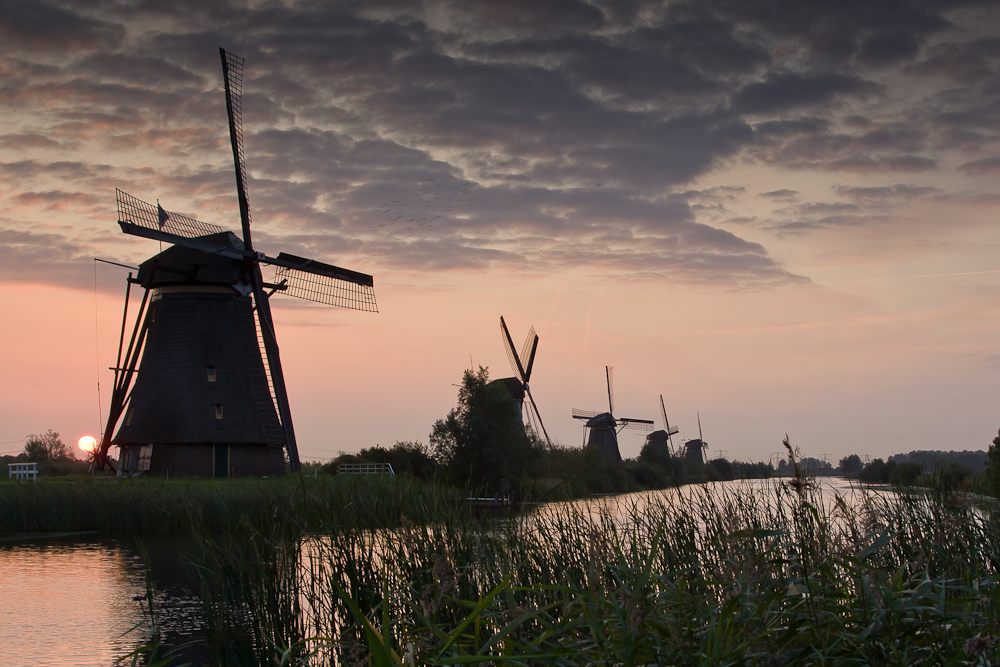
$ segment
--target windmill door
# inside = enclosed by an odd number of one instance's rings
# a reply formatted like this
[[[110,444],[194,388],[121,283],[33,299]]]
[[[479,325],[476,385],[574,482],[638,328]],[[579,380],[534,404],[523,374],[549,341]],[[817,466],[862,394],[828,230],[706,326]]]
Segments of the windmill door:
[[[216,444],[214,447],[214,477],[228,477],[229,465],[229,445]]]

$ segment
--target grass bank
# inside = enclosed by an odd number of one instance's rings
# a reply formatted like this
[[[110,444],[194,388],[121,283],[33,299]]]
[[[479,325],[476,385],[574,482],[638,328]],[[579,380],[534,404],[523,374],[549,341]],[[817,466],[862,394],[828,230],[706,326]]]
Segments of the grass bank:
[[[208,532],[224,530],[241,522],[254,526],[268,524],[275,517],[292,517],[300,530],[309,526],[366,526],[397,525],[401,513],[444,512],[444,505],[456,503],[455,494],[418,480],[401,479],[384,482],[376,477],[289,475],[270,479],[215,479],[95,478],[88,476],[47,478],[34,482],[0,482],[0,533],[54,532],[100,530],[191,532],[193,526]]]
[[[393,529],[346,528],[299,522],[295,516],[276,514],[256,526],[240,523],[223,535],[206,535],[197,588],[207,623],[206,647],[213,665],[338,664],[411,665],[461,664],[644,665],[990,665],[1000,659],[998,605],[1000,601],[1000,523],[944,489],[916,494],[859,493],[858,498],[825,497],[805,479],[745,486],[723,493],[670,491],[639,496],[631,505],[560,504],[501,520],[413,505]]]

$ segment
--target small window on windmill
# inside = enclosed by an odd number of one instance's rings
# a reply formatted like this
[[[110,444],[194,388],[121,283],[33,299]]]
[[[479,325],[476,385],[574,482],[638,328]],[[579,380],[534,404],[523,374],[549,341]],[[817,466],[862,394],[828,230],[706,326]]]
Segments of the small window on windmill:
[[[223,419],[223,404],[215,404],[215,418],[219,420]]]
[[[126,425],[130,425],[130,423],[134,414],[134,407],[130,406],[126,414],[125,423]]]
[[[137,470],[142,471],[148,471],[150,467],[151,458],[153,447],[152,443],[148,445],[144,445],[140,448],[138,461]]]
[[[217,370],[215,366],[207,366],[207,379],[209,383],[215,383],[217,379]]]

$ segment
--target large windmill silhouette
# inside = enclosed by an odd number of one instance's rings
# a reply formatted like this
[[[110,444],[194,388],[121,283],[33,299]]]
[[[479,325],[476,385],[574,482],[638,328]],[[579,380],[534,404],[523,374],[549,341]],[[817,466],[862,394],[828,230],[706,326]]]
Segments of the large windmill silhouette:
[[[609,402],[609,411],[601,413],[573,408],[572,415],[575,419],[586,420],[585,425],[589,432],[587,439],[587,446],[599,448],[608,460],[622,462],[617,436],[622,429],[629,428],[639,430],[647,430],[654,422],[650,420],[634,418],[619,418],[614,416],[614,406],[612,376],[613,368],[606,366],[607,389]]]
[[[277,293],[334,306],[377,313],[372,276],[281,252],[274,258],[256,250],[253,244],[242,131],[242,97],[243,59],[220,49],[243,238],[223,228],[176,214],[117,191],[118,219],[122,232],[173,244],[141,264],[135,277],[129,274],[113,393],[106,428],[94,460],[99,469],[108,463],[111,444],[119,446],[118,474],[232,476],[284,473],[285,454],[293,472],[301,467],[269,301]],[[127,349],[124,344],[130,288],[134,283],[145,289]],[[261,267],[274,267],[273,279],[265,282]]]

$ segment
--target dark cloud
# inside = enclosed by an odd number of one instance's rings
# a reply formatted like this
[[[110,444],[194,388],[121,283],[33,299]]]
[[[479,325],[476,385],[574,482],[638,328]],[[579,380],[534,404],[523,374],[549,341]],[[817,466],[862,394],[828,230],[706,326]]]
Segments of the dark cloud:
[[[738,90],[733,97],[733,108],[740,113],[756,114],[780,112],[828,103],[837,96],[867,97],[883,91],[883,86],[856,76],[849,76],[837,74],[824,74],[809,76],[791,73],[771,73],[766,76],[764,81],[747,84]]]
[[[937,166],[935,160],[928,158],[912,155],[893,156],[881,158],[864,155],[856,156],[832,161],[823,165],[824,169],[832,171],[869,172],[885,173],[892,172],[919,172],[933,169]]]
[[[44,50],[50,52],[69,52],[80,49],[114,49],[122,43],[126,32],[124,26],[112,21],[99,19],[39,0],[18,1],[14,0],[5,0],[0,13],[0,49],[8,52],[19,48]]]
[[[773,191],[760,193],[759,196],[769,198],[778,201],[790,202],[795,201],[799,198],[799,191],[788,189],[781,189]]]
[[[91,246],[68,239],[63,234],[44,232],[31,232],[6,229],[0,226],[0,256],[4,257],[0,265],[0,282],[17,283],[59,284],[77,288],[93,287],[92,267],[94,252]]]
[[[34,150],[40,149],[55,148],[61,146],[60,142],[38,133],[31,133],[27,132],[14,134],[0,135],[0,146],[7,148]]]
[[[979,175],[996,173],[1000,172],[1000,157],[992,157],[983,159],[967,162],[958,167],[959,171],[971,175]]]
[[[865,64],[879,66],[889,65],[904,60],[910,60],[919,52],[921,40],[919,36],[904,28],[896,28],[878,32],[871,35],[862,43],[858,54],[858,60]]]
[[[895,184],[887,186],[835,186],[834,191],[840,195],[858,201],[863,201],[867,204],[876,203],[885,203],[898,200],[908,200],[933,196],[943,193],[940,188],[929,186],[919,186],[907,184]]]

